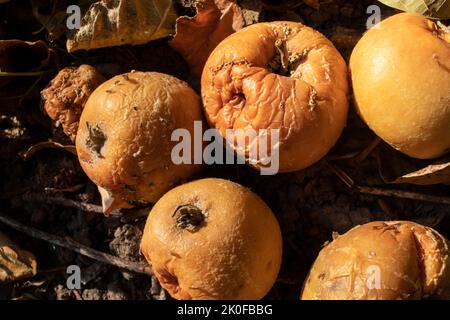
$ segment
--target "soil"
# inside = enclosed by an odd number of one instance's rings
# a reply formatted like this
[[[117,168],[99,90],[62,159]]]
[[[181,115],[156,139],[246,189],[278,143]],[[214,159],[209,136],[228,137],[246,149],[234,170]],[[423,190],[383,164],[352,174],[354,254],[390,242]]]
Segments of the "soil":
[[[386,185],[380,175],[377,154],[387,152],[395,154],[393,158],[402,156],[381,143],[366,157],[352,158],[352,154],[357,154],[366,149],[375,138],[374,134],[362,123],[352,108],[346,128],[338,143],[325,159],[308,169],[293,173],[262,176],[250,167],[242,165],[209,166],[203,175],[230,179],[246,186],[261,196],[272,209],[281,224],[284,244],[283,264],[278,280],[266,299],[298,299],[302,284],[312,263],[325,242],[331,240],[333,232],[343,233],[356,225],[376,220],[410,220],[434,227],[449,238],[450,205],[408,199],[368,195],[348,187],[336,174],[333,168],[338,167],[347,173],[358,186],[374,186],[441,196],[450,195],[449,185],[420,186],[410,185]],[[90,204],[100,204],[97,189],[82,171],[75,156],[64,150],[42,149],[24,161],[18,153],[38,142],[50,139],[66,144],[72,144],[63,133],[54,127],[41,107],[40,92],[56,73],[50,73],[37,80],[27,78],[13,79],[0,90],[0,212],[25,224],[52,234],[67,237],[98,250],[132,261],[145,262],[139,251],[139,243],[146,216],[132,215],[105,217],[98,213],[84,211],[60,204],[46,204],[23,196],[37,193],[43,197],[59,196]],[[0,224],[0,231],[7,233],[21,247],[34,253],[38,262],[38,274],[33,278],[0,285],[0,299],[171,299],[154,277],[136,273],[98,262],[73,252],[33,238]],[[0,10],[0,39],[44,40],[57,54],[57,67],[85,63],[92,64],[108,77],[133,69],[168,73],[186,81],[198,90],[198,80],[191,76],[183,59],[162,40],[134,47],[126,46],[95,50],[75,55],[66,54],[64,38],[52,40],[33,17],[29,6],[20,1],[11,1],[3,5],[8,10]],[[346,59],[357,40],[365,30],[368,5],[379,5],[383,18],[396,12],[376,1],[360,0],[334,0],[320,1],[320,9],[315,9],[300,1],[271,1],[243,0],[238,2],[243,8],[247,22],[285,20],[303,22],[331,38]],[[78,290],[66,289],[67,265],[80,265],[82,273],[82,287]],[[177,10],[192,14],[191,1],[181,0],[177,2]],[[389,162],[384,166],[395,166]]]

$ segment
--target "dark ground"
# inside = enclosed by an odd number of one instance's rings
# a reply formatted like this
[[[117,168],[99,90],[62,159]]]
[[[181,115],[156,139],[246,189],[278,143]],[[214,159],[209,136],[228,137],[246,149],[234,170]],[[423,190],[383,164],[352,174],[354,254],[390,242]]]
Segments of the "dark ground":
[[[267,299],[297,299],[303,282],[311,264],[325,241],[330,240],[333,231],[343,233],[353,226],[374,220],[406,219],[432,226],[448,237],[450,221],[450,206],[435,203],[363,194],[347,187],[330,168],[329,163],[344,170],[358,185],[373,186],[444,196],[450,194],[450,186],[386,185],[380,177],[377,155],[382,154],[383,166],[396,166],[398,159],[409,160],[381,144],[366,157],[354,158],[349,157],[366,149],[375,137],[352,110],[344,133],[336,146],[324,160],[303,171],[273,176],[262,176],[247,166],[210,166],[204,175],[228,178],[249,187],[265,200],[279,219],[284,237],[283,265],[277,282]],[[62,133],[52,129],[51,122],[40,106],[39,93],[55,74],[43,76],[36,84],[36,79],[15,79],[6,86],[0,87],[0,211],[27,225],[57,235],[66,236],[91,247],[133,261],[142,261],[139,251],[139,242],[145,218],[114,217],[106,218],[100,214],[86,212],[61,205],[44,204],[23,195],[37,194],[43,197],[59,195],[82,202],[99,204],[99,197],[95,187],[83,173],[75,156],[63,150],[43,149],[24,162],[17,154],[33,144],[50,138],[63,143],[70,143]],[[97,262],[72,252],[29,237],[0,224],[0,231],[6,232],[17,244],[35,254],[38,262],[38,273],[34,278],[0,286],[0,299],[167,299],[167,295],[154,278],[130,272]],[[45,30],[32,34],[41,27],[30,15],[27,1],[13,1],[0,7],[0,39],[15,38],[26,40],[45,39],[59,54],[59,65],[64,66],[72,62],[93,64],[101,70],[113,73],[125,72],[133,69],[165,72],[186,80],[196,87],[197,81],[189,76],[187,64],[162,40],[142,46],[132,47],[127,46],[97,50],[74,57],[63,52],[64,40],[48,41]],[[254,11],[246,11],[247,20],[258,17],[259,21],[289,20],[302,22],[317,29],[332,39],[347,59],[355,40],[364,32],[368,5],[376,2],[385,16],[395,12],[375,1],[341,0],[321,1],[320,11],[303,4],[295,5],[298,1],[265,1],[269,4],[264,7],[256,0],[239,1],[243,7]],[[66,290],[66,267],[73,264],[81,266],[85,282],[80,290]],[[63,189],[78,186],[69,192],[45,191],[45,188]]]

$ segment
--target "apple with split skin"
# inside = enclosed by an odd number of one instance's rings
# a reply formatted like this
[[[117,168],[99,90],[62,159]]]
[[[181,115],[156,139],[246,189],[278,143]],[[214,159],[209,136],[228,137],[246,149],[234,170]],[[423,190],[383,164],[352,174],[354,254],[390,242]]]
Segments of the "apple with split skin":
[[[404,300],[429,298],[450,299],[450,253],[448,240],[436,231],[428,227],[409,221],[377,221],[355,227],[346,233],[336,237],[321,250],[308,275],[301,294],[301,300]]]

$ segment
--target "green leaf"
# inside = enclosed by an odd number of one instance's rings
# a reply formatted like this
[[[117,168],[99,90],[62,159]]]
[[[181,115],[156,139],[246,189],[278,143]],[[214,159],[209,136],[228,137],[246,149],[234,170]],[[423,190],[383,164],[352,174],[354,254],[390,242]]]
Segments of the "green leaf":
[[[380,2],[390,7],[409,12],[415,12],[432,19],[450,19],[450,0],[377,0]]]
[[[93,3],[83,17],[80,28],[68,36],[67,45],[68,52],[71,52],[82,49],[88,50],[98,48],[115,46],[129,44],[133,45],[142,44],[174,34],[175,30],[175,25],[177,16],[173,6],[172,0],[122,0],[116,1],[108,0],[104,0]]]

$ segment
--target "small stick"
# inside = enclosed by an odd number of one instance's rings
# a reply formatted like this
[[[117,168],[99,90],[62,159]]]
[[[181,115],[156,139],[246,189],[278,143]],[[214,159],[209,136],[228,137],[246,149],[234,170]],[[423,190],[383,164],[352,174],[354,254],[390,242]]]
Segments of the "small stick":
[[[101,252],[79,243],[69,238],[65,238],[49,234],[40,230],[27,226],[15,220],[10,218],[2,213],[0,213],[0,221],[16,230],[38,239],[45,241],[54,245],[69,249],[80,254],[95,260],[121,268],[140,273],[149,275],[153,274],[150,266],[146,264],[137,262],[127,261],[115,256]]]
[[[387,189],[374,187],[360,186],[356,185],[353,179],[346,174],[342,169],[328,162],[327,164],[334,173],[351,189],[353,189],[361,193],[366,194],[382,196],[393,197],[423,201],[437,203],[441,204],[450,205],[450,198],[438,196],[423,194],[419,193],[400,190]]]
[[[22,72],[4,72],[0,71],[0,77],[20,77],[37,76],[41,76],[52,71],[53,70],[47,70],[45,71],[40,71]]]
[[[352,151],[354,152],[346,153],[347,154],[333,155],[327,156],[327,160],[333,161],[340,160],[351,160],[353,159],[360,154],[360,151]]]
[[[67,266],[60,266],[58,267],[57,267],[49,269],[43,269],[37,270],[37,274],[35,275],[43,275],[47,274],[56,273],[65,272],[67,270]]]
[[[56,205],[78,209],[87,212],[91,212],[96,213],[103,214],[102,206],[68,199],[63,196],[57,195],[51,195],[44,193],[27,193],[22,195],[22,199],[26,201],[43,203]],[[148,206],[143,208],[132,208],[128,209],[116,210],[110,213],[110,216],[118,217],[122,217],[129,221],[130,220],[140,219],[147,217],[150,209]],[[0,199],[2,199],[1,195]]]
[[[394,197],[424,201],[450,205],[450,198],[443,197],[423,194],[419,193],[400,190],[385,189],[381,188],[360,186],[355,186],[356,190],[362,193],[366,194],[383,196]]]
[[[382,140],[378,137],[375,137],[369,144],[369,145],[360,152],[353,160],[356,163],[360,163],[364,161],[366,159],[369,154],[371,154],[374,149],[378,146],[381,141]]]
[[[341,155],[335,155],[327,156],[328,160],[334,161],[339,160],[350,160],[348,161],[355,163],[353,164],[358,164],[364,161],[372,152],[378,145],[381,141],[381,139],[377,137],[375,137],[363,150],[349,153]]]
[[[68,199],[62,196],[34,193],[27,193],[22,196],[22,199],[25,201],[36,202],[59,205],[73,208],[88,212],[103,213],[102,207],[99,205],[90,204]]]

